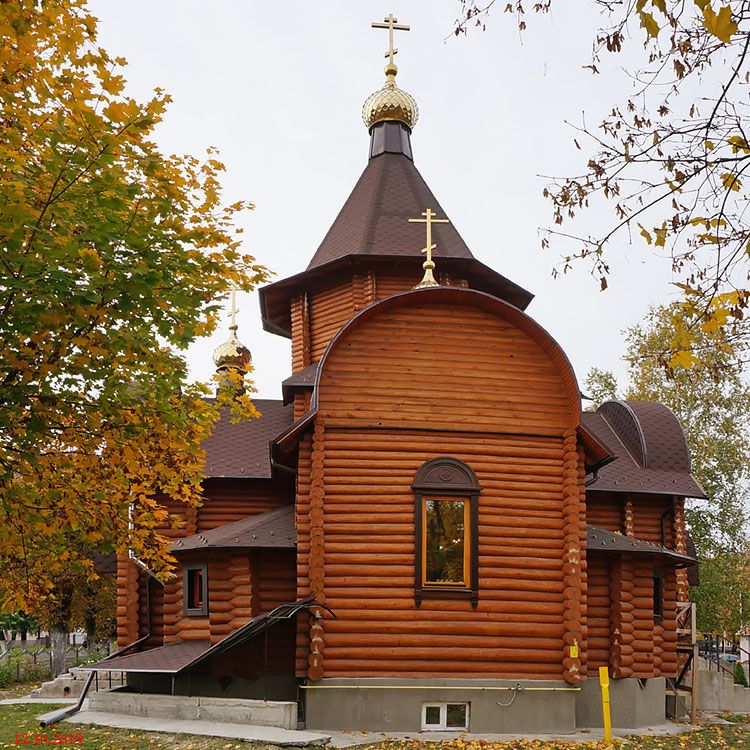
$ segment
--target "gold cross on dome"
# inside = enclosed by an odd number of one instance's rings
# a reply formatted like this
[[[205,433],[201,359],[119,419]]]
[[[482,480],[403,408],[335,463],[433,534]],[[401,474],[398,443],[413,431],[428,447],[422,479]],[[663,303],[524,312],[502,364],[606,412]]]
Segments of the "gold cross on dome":
[[[372,28],[384,29],[388,29],[389,33],[389,51],[385,53],[385,57],[389,57],[389,64],[393,66],[394,60],[394,55],[398,53],[398,49],[394,47],[394,30],[405,31],[410,31],[410,25],[398,24],[398,19],[391,14],[385,18],[383,23],[377,22],[373,22],[371,25]]]
[[[236,305],[236,290],[234,287],[231,291],[231,307],[229,316],[231,321],[230,330],[237,330],[236,315],[239,311]]]
[[[420,215],[425,218],[408,218],[408,222],[413,223],[424,223],[426,226],[426,246],[420,251],[426,254],[426,259],[423,265],[425,272],[424,278],[416,288],[438,285],[433,276],[433,271],[435,265],[432,259],[432,250],[436,248],[436,244],[432,243],[432,225],[435,223],[450,223],[447,218],[441,219],[435,218],[436,214],[429,207]]]

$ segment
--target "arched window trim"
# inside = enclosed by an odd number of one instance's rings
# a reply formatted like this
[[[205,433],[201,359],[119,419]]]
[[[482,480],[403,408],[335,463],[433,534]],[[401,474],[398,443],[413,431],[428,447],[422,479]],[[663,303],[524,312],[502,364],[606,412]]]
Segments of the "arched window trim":
[[[478,500],[481,489],[476,475],[470,466],[461,460],[447,456],[430,459],[422,465],[416,473],[412,487],[414,491],[415,505],[415,601],[418,607],[424,599],[469,599],[473,607],[477,607],[479,595],[478,574]],[[468,586],[457,586],[453,587],[432,585],[424,582],[424,561],[423,550],[425,530],[423,520],[425,501],[429,497],[465,497],[469,505],[469,565]]]

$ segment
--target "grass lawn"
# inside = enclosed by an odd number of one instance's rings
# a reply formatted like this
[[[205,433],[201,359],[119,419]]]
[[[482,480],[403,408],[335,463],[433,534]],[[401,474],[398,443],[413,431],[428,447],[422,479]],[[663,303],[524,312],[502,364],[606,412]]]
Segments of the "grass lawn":
[[[227,750],[232,749],[251,750],[271,750],[274,746],[244,741],[179,734],[151,733],[63,722],[45,730],[39,728],[36,717],[58,707],[53,703],[48,705],[38,704],[23,704],[0,706],[0,750],[23,747],[16,743],[16,734],[28,734],[26,747],[37,747],[44,744],[81,750]],[[66,735],[63,742],[54,743],[55,735]],[[69,735],[73,735],[72,745],[69,740]]]
[[[236,740],[142,732],[80,724],[62,723],[48,730],[40,730],[35,717],[53,709],[56,705],[20,704],[0,707],[0,750],[21,747],[16,742],[16,734],[28,734],[27,745],[54,744],[85,750],[228,750],[232,748],[239,750],[272,750],[273,746]],[[750,750],[750,722],[747,717],[732,716],[727,718],[735,722],[728,726],[709,726],[697,732],[669,737],[632,738],[621,741],[618,747],[622,750]],[[604,750],[604,743],[587,743],[583,745],[564,742],[550,742],[530,741],[496,744],[479,741],[460,740],[442,743],[429,743],[416,741],[384,742],[369,746],[368,750],[500,750],[582,750],[586,748]],[[66,742],[52,743],[56,735],[65,735]],[[73,735],[73,744],[67,741],[68,735]],[[42,742],[45,734],[49,741]]]

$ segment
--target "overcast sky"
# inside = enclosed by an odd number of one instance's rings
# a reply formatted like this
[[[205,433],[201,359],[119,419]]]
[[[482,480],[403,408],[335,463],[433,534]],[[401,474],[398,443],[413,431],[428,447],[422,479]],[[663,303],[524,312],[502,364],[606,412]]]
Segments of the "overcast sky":
[[[569,122],[596,122],[614,102],[613,92],[631,90],[617,57],[604,61],[598,77],[581,67],[588,63],[597,14],[590,2],[559,3],[551,17],[530,17],[529,29],[521,39],[510,17],[495,12],[486,31],[459,38],[450,36],[458,0],[399,0],[385,4],[368,0],[257,2],[253,0],[127,0],[93,0],[91,8],[100,19],[100,44],[127,59],[128,94],[143,100],[157,86],[175,98],[156,137],[165,152],[200,154],[207,146],[217,146],[228,169],[223,180],[226,200],[251,199],[257,209],[244,220],[246,249],[281,278],[303,271],[366,164],[369,137],[360,117],[364,98],[382,85],[387,32],[370,29],[370,23],[392,12],[413,30],[398,35],[399,85],[416,97],[421,115],[412,137],[416,165],[476,257],[537,295],[527,311],[561,343],[582,382],[591,365],[623,372],[621,330],[641,320],[649,305],[673,295],[669,264],[640,243],[612,246],[610,289],[603,293],[584,267],[555,281],[550,273],[562,250],[542,252],[538,229],[551,221],[550,205],[541,197],[545,176],[579,172],[589,152],[576,150]],[[262,331],[256,293],[240,296],[239,337],[252,350],[259,397],[280,398],[280,381],[290,374],[290,341]],[[206,380],[213,373],[212,350],[227,336],[226,323],[209,339],[198,342],[187,353],[193,377]],[[589,228],[601,227],[613,218],[606,207],[598,206],[585,216]],[[415,267],[423,262],[415,250]]]

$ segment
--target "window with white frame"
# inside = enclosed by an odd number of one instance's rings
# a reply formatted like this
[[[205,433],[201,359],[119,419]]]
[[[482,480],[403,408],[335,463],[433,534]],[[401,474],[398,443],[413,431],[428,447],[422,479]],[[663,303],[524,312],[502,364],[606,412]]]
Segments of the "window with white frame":
[[[467,730],[469,726],[469,703],[455,703],[442,702],[438,703],[424,703],[422,707],[422,731],[454,731]]]

